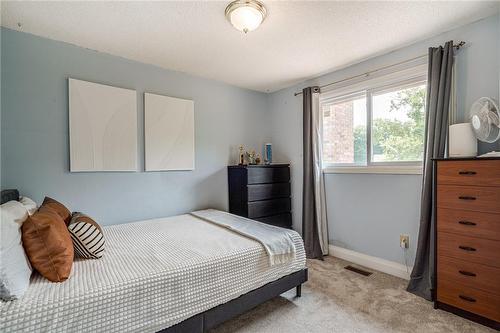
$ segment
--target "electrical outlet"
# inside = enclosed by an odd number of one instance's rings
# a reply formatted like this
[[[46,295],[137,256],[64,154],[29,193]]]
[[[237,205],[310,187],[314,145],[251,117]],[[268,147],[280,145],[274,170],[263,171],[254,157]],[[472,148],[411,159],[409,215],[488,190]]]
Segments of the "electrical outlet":
[[[409,235],[401,234],[400,237],[400,247],[404,249],[408,249],[409,247]]]

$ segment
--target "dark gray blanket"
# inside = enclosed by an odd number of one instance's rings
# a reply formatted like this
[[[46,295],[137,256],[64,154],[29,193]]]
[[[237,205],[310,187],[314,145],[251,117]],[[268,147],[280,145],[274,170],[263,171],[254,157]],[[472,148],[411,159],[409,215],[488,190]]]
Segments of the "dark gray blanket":
[[[1,191],[1,202],[0,204],[2,204],[12,200],[19,201],[19,193],[17,189],[7,189]]]

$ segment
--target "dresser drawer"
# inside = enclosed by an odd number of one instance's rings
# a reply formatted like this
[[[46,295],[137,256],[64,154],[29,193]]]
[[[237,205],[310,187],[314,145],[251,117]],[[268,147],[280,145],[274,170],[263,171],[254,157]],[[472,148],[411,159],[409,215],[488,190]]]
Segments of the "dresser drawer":
[[[493,293],[500,297],[500,268],[497,268],[489,266],[443,256],[438,256],[438,268],[437,273],[438,279],[441,279],[449,281],[455,281],[461,283],[470,287]]]
[[[285,228],[289,228],[289,230],[292,226],[292,222],[291,213],[283,213],[285,214],[280,214],[266,217],[258,218],[256,218],[256,220],[264,223],[273,225]]]
[[[438,208],[445,208],[460,209],[476,211],[496,213],[500,213],[500,188],[490,187],[464,186],[450,185],[439,185],[437,188],[437,202]]]
[[[268,199],[290,197],[290,183],[285,183],[263,184],[251,184],[247,186],[248,196],[248,201],[253,201],[264,200]]]
[[[474,160],[472,161],[439,161],[437,168],[437,184],[463,185],[490,186],[500,186],[500,160]]]
[[[500,296],[499,296],[482,291],[454,281],[450,281],[442,279],[438,279],[437,298],[438,301],[454,306],[459,308],[482,316],[496,321],[500,321]]]
[[[289,212],[291,209],[291,203],[290,198],[283,198],[281,199],[276,199],[260,201],[250,202],[248,204],[248,218],[256,218],[279,214]]]
[[[268,183],[285,182],[289,182],[290,178],[290,167],[249,167],[247,173],[248,180],[247,183],[250,184],[259,184]]]
[[[472,262],[491,266],[500,267],[500,241],[490,240],[442,232],[438,232],[437,239],[437,251],[438,256],[446,256]]]
[[[450,232],[470,236],[496,240],[500,240],[500,214],[487,213],[445,208],[438,208],[437,213],[437,228],[438,232]]]

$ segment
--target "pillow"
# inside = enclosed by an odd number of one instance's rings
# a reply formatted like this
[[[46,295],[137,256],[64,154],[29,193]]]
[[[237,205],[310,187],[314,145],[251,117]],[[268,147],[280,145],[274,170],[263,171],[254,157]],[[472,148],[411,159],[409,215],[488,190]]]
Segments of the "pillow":
[[[0,299],[7,300],[18,299],[24,294],[28,287],[32,270],[22,245],[21,238],[21,227],[28,217],[28,213],[26,209],[20,202],[14,201],[10,201],[0,206],[0,231],[1,235],[0,248]]]
[[[92,219],[86,215],[76,211],[73,215],[68,227],[69,232],[73,241],[74,249],[75,252],[79,257],[96,259],[102,257],[104,249],[104,237],[100,226]]]
[[[66,225],[70,222],[71,217],[71,213],[64,205],[57,201],[49,197],[45,197],[44,202],[43,200],[42,206],[50,207],[52,209],[62,218]]]
[[[43,205],[36,213],[25,221],[22,227],[22,239],[24,248],[29,259],[33,267],[44,277],[53,282],[61,282],[66,280],[70,275],[73,262],[74,252],[71,237],[63,220],[59,214],[49,207]]]
[[[37,210],[38,207],[37,206],[35,202],[31,199],[27,197],[20,197],[19,202],[27,209],[28,213],[30,216],[34,214]]]

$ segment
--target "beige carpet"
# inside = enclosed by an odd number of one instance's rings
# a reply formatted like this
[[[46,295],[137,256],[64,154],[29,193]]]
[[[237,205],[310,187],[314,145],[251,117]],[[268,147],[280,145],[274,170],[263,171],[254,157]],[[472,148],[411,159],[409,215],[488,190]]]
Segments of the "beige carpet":
[[[340,332],[344,333],[357,332],[381,333],[402,332],[428,333],[439,332],[497,332],[441,310],[434,310],[432,304],[405,291],[406,281],[383,273],[375,272],[371,276],[366,277],[344,269],[348,262],[328,256],[324,262],[314,260],[308,261],[309,273],[309,281],[302,287],[302,298],[295,298],[295,291],[290,291],[216,328],[213,333],[234,332],[270,332],[274,333],[287,332]]]

